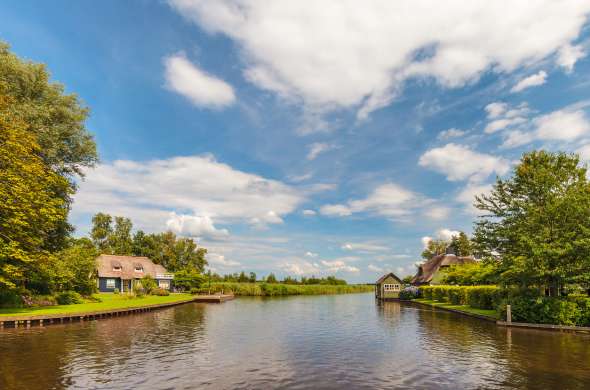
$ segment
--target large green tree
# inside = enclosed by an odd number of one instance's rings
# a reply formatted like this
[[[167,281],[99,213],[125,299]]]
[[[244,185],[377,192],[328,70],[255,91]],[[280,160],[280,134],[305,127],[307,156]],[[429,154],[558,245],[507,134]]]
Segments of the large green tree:
[[[551,288],[551,294],[557,294],[564,283],[582,281],[590,272],[590,185],[587,179],[587,168],[581,165],[578,156],[544,151],[535,151],[523,155],[512,176],[505,180],[498,178],[490,194],[477,196],[475,206],[486,214],[476,223],[474,238],[478,251],[492,261],[498,261],[502,279],[511,284],[547,286]]]

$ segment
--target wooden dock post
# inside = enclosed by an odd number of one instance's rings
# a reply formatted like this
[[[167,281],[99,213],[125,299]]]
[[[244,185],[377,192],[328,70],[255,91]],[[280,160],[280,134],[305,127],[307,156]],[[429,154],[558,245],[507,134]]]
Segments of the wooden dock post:
[[[506,321],[507,323],[511,323],[512,321],[511,309],[511,305],[507,305],[506,308]]]

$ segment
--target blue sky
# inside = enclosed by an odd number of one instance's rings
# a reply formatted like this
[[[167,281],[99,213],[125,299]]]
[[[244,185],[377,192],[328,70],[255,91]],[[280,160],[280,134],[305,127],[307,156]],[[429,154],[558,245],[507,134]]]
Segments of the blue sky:
[[[101,1],[7,2],[0,6],[0,35],[20,57],[47,64],[54,79],[79,95],[92,111],[86,127],[95,134],[102,162],[80,185],[71,216],[79,235],[87,232],[91,216],[100,211],[131,217],[136,227],[149,231],[171,230],[195,238],[209,250],[210,266],[218,272],[254,271],[261,275],[336,275],[355,282],[372,281],[387,270],[403,275],[413,273],[424,243],[430,237],[447,238],[459,229],[470,233],[476,214],[471,205],[474,194],[487,191],[496,175],[505,176],[522,153],[537,148],[581,153],[584,160],[590,160],[590,5],[587,1],[435,2],[346,2],[285,2],[171,0],[167,1]]]

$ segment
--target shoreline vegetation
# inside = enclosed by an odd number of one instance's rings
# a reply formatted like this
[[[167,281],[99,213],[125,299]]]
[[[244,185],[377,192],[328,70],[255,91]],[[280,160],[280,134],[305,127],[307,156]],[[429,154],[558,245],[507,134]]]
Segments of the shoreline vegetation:
[[[19,316],[56,315],[62,314],[85,313],[110,310],[137,308],[160,304],[187,301],[192,299],[196,296],[185,293],[176,293],[165,296],[147,295],[141,297],[129,296],[127,294],[99,293],[93,295],[92,299],[86,299],[85,302],[77,304],[45,306],[10,308],[0,308],[0,317]]]
[[[201,293],[216,293],[222,291],[225,293],[232,293],[236,296],[279,296],[302,295],[328,295],[339,294],[362,293],[372,292],[375,286],[362,284],[356,285],[334,285],[322,284],[318,285],[310,284],[304,284],[263,283],[218,282],[212,282],[210,289],[206,285],[198,291]]]
[[[457,305],[445,302],[440,302],[432,300],[420,298],[411,300],[411,302],[416,302],[427,305],[437,308],[448,309],[452,311],[461,312],[466,314],[480,316],[488,318],[491,320],[496,321],[500,319],[499,313],[495,310],[487,309],[480,309],[474,308],[468,305]]]

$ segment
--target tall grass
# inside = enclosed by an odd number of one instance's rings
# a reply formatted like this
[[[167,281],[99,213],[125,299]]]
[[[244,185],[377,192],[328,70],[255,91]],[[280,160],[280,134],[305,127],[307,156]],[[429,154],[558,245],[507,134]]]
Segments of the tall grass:
[[[277,296],[300,295],[317,295],[340,294],[371,292],[375,288],[371,285],[292,285],[286,284],[254,283],[215,282],[211,284],[211,292],[218,292],[222,290],[225,293],[233,292],[236,296]],[[207,291],[209,290],[207,286],[203,286],[202,290]]]

